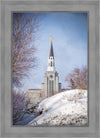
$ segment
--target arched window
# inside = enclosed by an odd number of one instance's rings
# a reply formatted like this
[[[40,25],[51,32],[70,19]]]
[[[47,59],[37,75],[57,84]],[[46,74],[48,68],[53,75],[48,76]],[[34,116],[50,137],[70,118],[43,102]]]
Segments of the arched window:
[[[51,68],[53,64],[52,65],[52,60],[51,63]]]
[[[51,79],[49,82],[49,92],[51,92]]]
[[[52,93],[54,89],[53,79],[52,82]]]
[[[49,83],[49,91],[50,93],[54,91],[54,84],[53,80],[50,80]]]

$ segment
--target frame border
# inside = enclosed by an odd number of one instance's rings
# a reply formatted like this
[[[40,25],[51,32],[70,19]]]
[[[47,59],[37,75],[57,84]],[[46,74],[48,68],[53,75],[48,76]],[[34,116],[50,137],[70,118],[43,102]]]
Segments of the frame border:
[[[100,105],[99,98],[99,89],[100,91],[99,84],[99,77],[100,79],[99,68],[100,65],[99,60],[99,30],[100,32],[99,23],[99,9],[100,7],[99,0],[81,0],[77,1],[75,0],[67,1],[69,0],[63,1],[54,0],[52,1],[42,1],[28,0],[30,1],[23,0],[19,1],[19,0],[12,1],[14,0],[8,1],[10,0],[3,0],[5,1],[0,1],[1,15],[0,13],[1,25],[0,27],[1,31],[0,37],[1,39],[1,70],[1,91],[0,95],[1,101],[1,116],[0,120],[1,124],[0,128],[1,132],[1,138],[4,137],[39,137],[37,138],[44,137],[63,137],[61,138],[68,137],[90,137],[99,138],[100,136],[99,128],[100,122],[100,110],[99,103]],[[41,10],[45,9],[45,11],[52,11],[52,6],[55,11],[60,11],[62,8],[62,11],[66,10],[67,11],[72,11],[76,8],[73,7],[75,7],[79,8],[75,11],[80,11],[80,8],[82,8],[82,12],[85,11],[89,12],[89,63],[89,67],[93,68],[89,70],[89,92],[92,91],[89,95],[89,120],[90,124],[89,127],[82,128],[78,128],[72,127],[70,128],[66,127],[66,129],[62,127],[63,128],[59,127],[45,128],[45,129],[41,127],[37,128],[27,127],[13,127],[9,124],[11,124],[10,114],[11,116],[11,104],[10,106],[11,100],[11,82],[8,81],[11,79],[11,57],[8,55],[11,55],[11,44],[10,40],[11,36],[11,21],[9,18],[12,10],[16,10],[20,11],[22,9],[23,11],[27,11],[27,7],[31,7],[31,11]],[[93,88],[91,84],[93,84],[94,88]],[[94,93],[93,95],[93,91],[94,89]]]

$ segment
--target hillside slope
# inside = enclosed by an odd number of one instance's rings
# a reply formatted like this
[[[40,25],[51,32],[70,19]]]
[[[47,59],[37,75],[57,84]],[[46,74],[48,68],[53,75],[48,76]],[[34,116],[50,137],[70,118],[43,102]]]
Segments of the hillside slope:
[[[37,111],[41,111],[39,112],[43,113],[31,121],[28,125],[37,126],[86,126],[87,124],[87,90],[80,90],[76,89],[74,90],[70,90],[62,92],[51,97],[47,98],[40,103],[38,108]]]

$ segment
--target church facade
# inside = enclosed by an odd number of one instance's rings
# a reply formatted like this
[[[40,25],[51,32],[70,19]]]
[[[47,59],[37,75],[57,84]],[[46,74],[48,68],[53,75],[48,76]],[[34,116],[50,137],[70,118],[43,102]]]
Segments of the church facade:
[[[51,38],[51,43],[50,52],[48,60],[48,65],[47,70],[44,77],[44,83],[42,83],[41,88],[42,89],[29,89],[27,93],[26,94],[26,100],[27,100],[29,99],[31,103],[33,103],[41,100],[51,96],[57,93],[61,92],[62,88],[61,90],[61,83],[59,83],[59,77],[55,67],[55,60],[53,48],[52,37]]]

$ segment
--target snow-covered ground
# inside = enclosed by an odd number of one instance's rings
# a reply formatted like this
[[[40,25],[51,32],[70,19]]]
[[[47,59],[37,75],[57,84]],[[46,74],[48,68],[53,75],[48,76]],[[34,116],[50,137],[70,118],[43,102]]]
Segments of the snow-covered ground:
[[[40,103],[38,109],[36,109],[42,113],[42,114],[37,117],[30,122],[29,121],[28,125],[37,126],[86,126],[88,121],[87,108],[87,90],[80,90],[77,89],[73,90],[68,90],[55,95],[51,97],[47,98]]]

